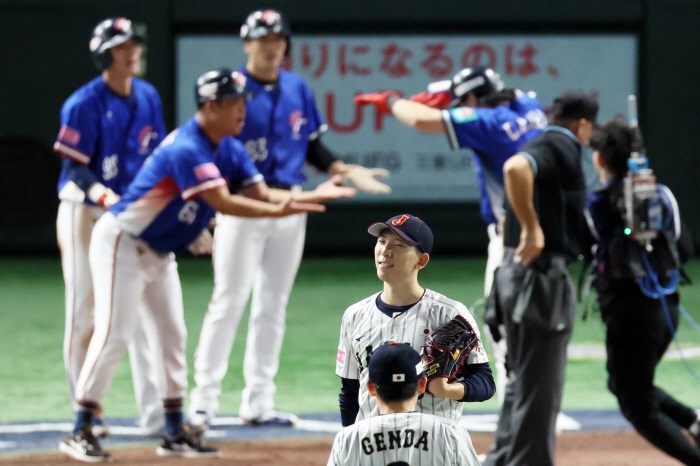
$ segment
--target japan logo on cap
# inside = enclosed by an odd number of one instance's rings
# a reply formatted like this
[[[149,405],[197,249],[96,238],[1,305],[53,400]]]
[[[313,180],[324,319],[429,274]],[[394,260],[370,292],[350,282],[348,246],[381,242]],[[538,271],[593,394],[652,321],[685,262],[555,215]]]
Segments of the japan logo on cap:
[[[392,379],[393,382],[403,382],[405,379],[405,375],[403,374],[393,374]]]

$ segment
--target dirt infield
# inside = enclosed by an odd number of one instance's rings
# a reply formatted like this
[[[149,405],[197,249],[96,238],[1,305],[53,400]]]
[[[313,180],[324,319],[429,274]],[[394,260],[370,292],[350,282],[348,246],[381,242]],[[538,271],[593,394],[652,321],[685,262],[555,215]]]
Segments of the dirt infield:
[[[114,458],[113,464],[158,466],[191,464],[201,466],[325,466],[332,444],[332,438],[321,439],[292,439],[237,442],[210,442],[222,449],[223,457],[216,459],[186,460],[158,458],[153,447],[116,449],[112,451]],[[558,438],[557,449],[557,466],[677,466],[681,464],[653,447],[633,431],[565,433]],[[61,454],[43,454],[41,455],[24,455],[0,459],[2,466],[69,465],[84,465],[84,463],[72,460]],[[472,438],[477,453],[485,453],[492,441],[492,434],[473,434]]]

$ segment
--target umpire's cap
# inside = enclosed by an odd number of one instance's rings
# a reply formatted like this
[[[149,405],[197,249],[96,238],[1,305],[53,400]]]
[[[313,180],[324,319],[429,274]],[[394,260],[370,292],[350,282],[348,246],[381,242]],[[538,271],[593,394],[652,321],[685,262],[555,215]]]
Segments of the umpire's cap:
[[[490,68],[482,66],[475,66],[462,69],[454,75],[452,79],[431,83],[428,87],[428,91],[432,93],[444,92],[449,90],[452,100],[448,106],[449,109],[459,104],[469,93],[473,93],[477,98],[481,98],[503,90],[506,86],[499,74]]]
[[[385,222],[374,223],[368,228],[368,232],[374,236],[379,236],[381,232],[388,228],[395,232],[401,239],[411,244],[417,245],[422,252],[430,254],[433,246],[433,236],[432,232],[425,222],[417,217],[409,214],[401,214],[391,218]]]
[[[225,98],[231,98],[248,97],[248,93],[246,89],[246,76],[240,72],[231,70],[227,68],[206,72],[197,79],[195,86],[195,100],[199,106],[209,100],[215,100]]]
[[[280,11],[272,9],[264,9],[262,10],[257,10],[249,14],[240,30],[240,36],[244,41],[257,39],[271,33],[278,33],[285,37],[287,41],[287,47],[284,55],[289,55],[291,46],[291,30],[289,25]]]
[[[130,20],[124,17],[107,18],[100,22],[93,30],[91,39],[89,43],[89,48],[95,65],[100,72],[109,68],[112,63],[112,56],[109,49],[125,42],[132,38],[139,43],[144,41],[143,36],[136,31]]]
[[[408,344],[402,343],[398,343],[391,341],[380,346],[372,353],[369,364],[368,369],[369,380],[376,385],[385,385],[395,383],[414,383],[420,380],[424,376],[423,369],[423,365],[419,353]]]

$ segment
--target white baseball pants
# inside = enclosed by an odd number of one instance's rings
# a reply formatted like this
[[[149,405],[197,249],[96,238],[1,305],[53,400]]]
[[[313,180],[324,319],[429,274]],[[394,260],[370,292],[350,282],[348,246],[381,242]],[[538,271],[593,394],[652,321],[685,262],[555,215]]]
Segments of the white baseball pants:
[[[101,208],[83,203],[62,200],[59,206],[57,220],[57,235],[61,256],[65,287],[65,298],[66,320],[63,351],[70,396],[74,411],[78,409],[75,389],[94,328],[94,304],[93,285],[89,261],[89,250],[91,235],[95,224],[105,211]],[[162,404],[154,378],[152,358],[148,343],[151,338],[146,338],[146,326],[138,326],[136,335],[129,349],[130,362],[136,400],[140,415],[142,427],[156,430],[162,422],[163,414]]]
[[[144,242],[121,231],[114,216],[107,212],[97,223],[93,231],[89,256],[94,286],[95,306],[95,328],[76,387],[76,399],[100,403],[111,383],[114,372],[127,348],[142,332],[141,326],[155,325],[157,340],[152,346],[153,364],[151,369],[157,381],[158,404],[162,404],[162,399],[184,398],[187,388],[187,370],[185,350],[186,334],[183,311],[182,295],[176,262],[172,253],[158,253],[148,247]]]
[[[255,419],[274,409],[273,395],[276,389],[273,380],[278,370],[280,353],[285,329],[286,307],[303,252],[307,214],[302,214],[279,218],[250,219],[217,214],[217,225],[214,236],[213,264],[214,268],[214,292],[205,317],[194,361],[196,388],[191,392],[189,412],[204,411],[212,418],[218,409],[218,397],[221,392],[221,384],[228,368],[229,359],[237,328],[252,290],[251,309],[243,372],[245,383],[239,415],[244,418]]]

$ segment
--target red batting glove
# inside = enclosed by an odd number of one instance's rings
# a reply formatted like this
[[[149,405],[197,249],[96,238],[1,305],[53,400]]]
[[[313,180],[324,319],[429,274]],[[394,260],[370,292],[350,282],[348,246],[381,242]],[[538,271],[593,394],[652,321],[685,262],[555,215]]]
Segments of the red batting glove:
[[[354,103],[361,106],[371,104],[373,104],[383,113],[391,114],[391,110],[388,106],[387,99],[389,96],[400,97],[400,95],[395,91],[386,91],[384,92],[376,92],[368,94],[361,94],[354,97]]]
[[[447,91],[434,94],[427,92],[422,92],[418,94],[412,96],[409,100],[426,105],[432,108],[445,109],[449,105],[452,100],[451,94]]]

